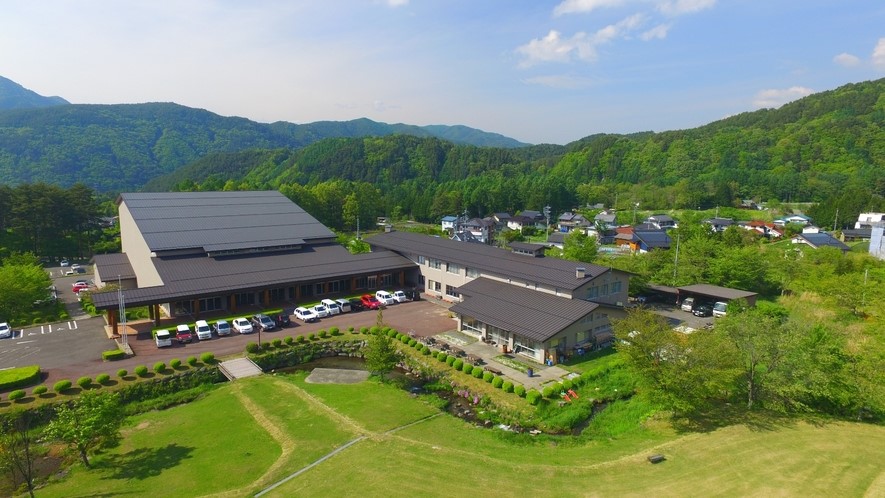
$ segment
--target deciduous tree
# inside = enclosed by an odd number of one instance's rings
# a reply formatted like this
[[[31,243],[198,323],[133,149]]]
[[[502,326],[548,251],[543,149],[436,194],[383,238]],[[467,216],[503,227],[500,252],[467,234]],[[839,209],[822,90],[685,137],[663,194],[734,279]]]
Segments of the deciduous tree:
[[[46,432],[49,436],[64,442],[72,449],[76,451],[86,467],[91,466],[87,454],[97,448],[106,447],[116,443],[120,436],[120,428],[123,422],[123,414],[117,393],[94,391],[86,391],[70,405],[60,405],[57,410],[55,418],[47,426]]]

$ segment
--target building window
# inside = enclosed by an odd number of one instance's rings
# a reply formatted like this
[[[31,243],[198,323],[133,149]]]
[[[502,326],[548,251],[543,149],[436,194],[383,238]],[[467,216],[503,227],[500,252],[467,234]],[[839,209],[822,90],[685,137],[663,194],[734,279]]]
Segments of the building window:
[[[419,255],[418,258],[418,263],[419,265],[423,265],[426,263],[426,259],[425,256],[421,255]]]
[[[473,268],[467,268],[466,271],[466,276],[470,278],[476,278],[480,277],[481,273],[477,270]]]
[[[459,274],[461,269],[459,265],[451,263],[448,263],[446,269],[447,273]]]
[[[598,287],[595,286],[588,289],[587,294],[587,299],[591,299],[595,298],[599,296],[599,291]]]
[[[450,285],[446,285],[446,295],[457,298],[461,295],[457,292],[456,287],[454,287]]]
[[[209,298],[199,299],[199,309],[202,311],[215,311],[223,309],[223,301],[221,297],[213,297]]]
[[[312,292],[313,288],[311,285],[307,284],[300,286],[300,297],[303,299],[312,296]]]
[[[440,269],[441,267],[441,262],[438,260],[432,258],[428,260],[428,266],[433,269]]]
[[[324,285],[323,283],[316,283],[314,286],[314,295],[319,296],[325,294]]]
[[[481,334],[483,331],[482,322],[479,321],[472,317],[462,317],[462,328],[476,332]]]
[[[269,297],[271,302],[278,302],[286,300],[286,288],[273,288],[275,289],[270,289],[269,293]],[[220,309],[219,307],[215,309]]]
[[[253,291],[252,293],[242,293],[236,294],[235,299],[237,306],[247,305],[251,305],[256,304],[256,295]]]
[[[616,281],[611,284],[611,291],[613,294],[620,293],[622,288],[622,282],[620,281]]]
[[[382,286],[387,287],[391,286],[393,283],[393,278],[392,274],[387,273],[389,274],[383,274],[381,277],[382,282]]]
[[[576,345],[581,345],[590,342],[591,334],[590,329],[585,331],[580,331],[576,333]]]
[[[441,290],[441,283],[436,281],[430,280],[428,280],[428,289],[436,292],[440,292]]]
[[[368,284],[367,277],[358,277],[356,280],[356,288],[359,289],[363,289],[367,288]]]
[[[367,281],[368,289],[372,290],[377,288],[377,276],[373,275],[368,277],[367,276]]]
[[[603,284],[602,289],[600,295],[605,296],[609,294],[609,285],[610,284],[607,283]]]

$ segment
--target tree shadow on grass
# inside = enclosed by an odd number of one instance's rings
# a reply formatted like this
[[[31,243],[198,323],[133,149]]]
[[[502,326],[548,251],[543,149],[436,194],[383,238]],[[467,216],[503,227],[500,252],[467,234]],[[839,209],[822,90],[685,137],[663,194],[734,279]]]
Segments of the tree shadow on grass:
[[[743,425],[754,431],[771,431],[786,427],[795,425],[799,419],[788,414],[764,410],[757,410],[751,411],[741,407],[727,405],[717,409],[713,409],[700,413],[695,413],[678,417],[674,416],[672,420],[673,427],[680,433],[705,432],[711,432],[727,426],[738,425]]]
[[[106,479],[133,479],[142,480],[160,475],[163,471],[181,464],[183,460],[190,458],[195,448],[178,445],[173,443],[159,448],[141,448],[119,455],[109,455],[100,466],[113,471]]]

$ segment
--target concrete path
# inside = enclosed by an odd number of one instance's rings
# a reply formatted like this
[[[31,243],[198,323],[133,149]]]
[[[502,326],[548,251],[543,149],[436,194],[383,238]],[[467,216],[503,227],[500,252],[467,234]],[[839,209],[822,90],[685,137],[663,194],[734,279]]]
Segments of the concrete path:
[[[512,355],[514,359],[520,362],[533,365],[533,376],[529,377],[523,372],[498,362],[495,358],[503,354],[498,348],[478,341],[458,347],[468,354],[482,358],[485,362],[487,367],[493,368],[502,372],[504,376],[516,383],[521,384],[528,389],[534,388],[539,390],[543,384],[560,381],[571,373],[560,367],[535,364],[529,360],[520,358],[519,355]]]

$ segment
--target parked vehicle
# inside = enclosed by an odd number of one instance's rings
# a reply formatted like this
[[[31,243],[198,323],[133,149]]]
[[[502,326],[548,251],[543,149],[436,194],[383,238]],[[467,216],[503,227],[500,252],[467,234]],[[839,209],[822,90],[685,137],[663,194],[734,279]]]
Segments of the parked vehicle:
[[[314,311],[310,309],[303,307],[296,307],[293,313],[295,317],[307,323],[312,322],[316,322],[318,319],[318,317]]]
[[[225,320],[218,320],[215,325],[215,331],[218,336],[226,336],[230,335],[231,331],[231,327],[230,323]]]
[[[348,301],[352,312],[356,312],[363,311],[367,308],[360,298],[353,298]]]
[[[195,324],[195,329],[198,340],[207,340],[212,338],[212,330],[209,325],[205,320],[198,320]]]
[[[727,312],[727,307],[729,305],[725,302],[717,302],[713,304],[712,313],[713,317],[721,317],[726,316]]]
[[[392,296],[394,300],[398,303],[401,303],[406,302],[410,300],[407,296],[405,292],[401,290],[396,290],[398,291],[393,292]]]
[[[0,323],[0,338],[8,338],[12,336],[13,331],[7,322],[2,322],[4,323]]]
[[[253,332],[253,328],[251,323],[245,317],[241,317],[233,320],[233,327],[238,333],[243,334],[248,334]]]
[[[310,308],[319,318],[324,318],[330,315],[329,310],[322,304],[317,304]]]
[[[681,306],[681,310],[684,311],[690,312],[693,310],[695,303],[695,299],[692,297],[687,297],[682,301]]]
[[[72,285],[72,290],[75,294],[81,290],[89,288],[89,284],[84,282],[77,282]]]
[[[352,311],[351,308],[351,302],[346,299],[336,299],[335,301],[339,308],[342,314],[343,313],[347,313]]]
[[[70,262],[66,259],[62,259],[60,262],[60,266],[62,267],[66,267],[70,266]]]
[[[341,310],[337,302],[330,299],[323,299],[321,302],[327,309],[330,315],[337,315],[341,313]]]
[[[177,326],[176,333],[176,338],[180,344],[187,343],[191,343],[193,340],[193,335],[191,330],[187,324],[181,324]]]
[[[257,314],[252,317],[252,323],[253,329],[258,329],[262,332],[276,329],[277,326],[273,319],[268,316],[264,314]]]
[[[376,297],[369,294],[364,294],[360,299],[365,309],[376,310],[380,308],[381,304]]]
[[[376,299],[382,304],[386,306],[392,305],[396,303],[396,301],[393,297],[389,292],[382,290],[378,290],[375,295]]]
[[[283,312],[272,317],[278,327],[282,328],[285,327],[289,327],[291,324],[289,313]]]
[[[711,305],[704,303],[705,304],[700,304],[695,307],[692,311],[692,315],[699,317],[708,317],[713,315],[713,309]]]
[[[158,348],[165,347],[171,347],[173,343],[173,339],[171,334],[169,330],[164,329],[158,330],[154,333],[155,338],[155,342]]]

